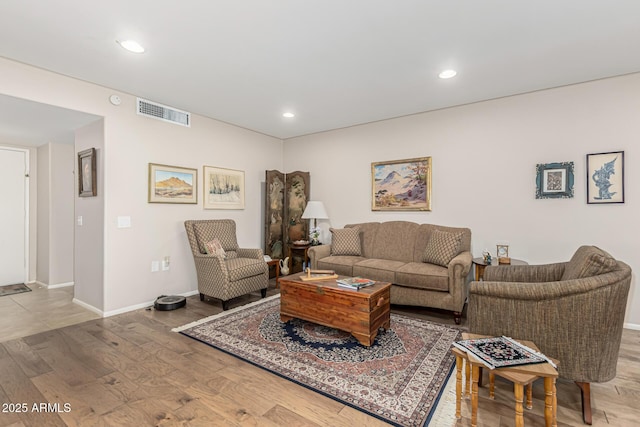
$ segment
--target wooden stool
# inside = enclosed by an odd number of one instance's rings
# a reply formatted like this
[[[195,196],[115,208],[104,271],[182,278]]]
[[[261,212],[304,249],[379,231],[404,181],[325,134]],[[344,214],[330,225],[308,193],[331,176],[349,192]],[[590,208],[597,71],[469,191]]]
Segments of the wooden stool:
[[[515,411],[515,427],[524,427],[523,408],[524,386],[527,386],[527,410],[532,408],[532,383],[539,378],[544,378],[545,400],[545,427],[557,427],[557,401],[555,381],[558,375],[557,370],[549,363],[539,363],[492,369],[489,375],[489,397],[494,399],[494,389],[495,375],[500,376],[514,383]],[[469,383],[471,379],[471,427],[477,427],[478,389],[478,385],[482,369],[485,365],[480,359],[456,347],[452,347],[452,352],[456,357],[456,410],[455,414],[457,419],[461,419],[462,377],[462,366],[466,364],[465,371],[466,382],[465,389],[465,397],[469,394]],[[486,338],[483,336],[463,333],[463,339]],[[537,351],[535,344],[529,341],[521,341],[525,345]],[[558,363],[555,359],[551,359],[554,363]]]

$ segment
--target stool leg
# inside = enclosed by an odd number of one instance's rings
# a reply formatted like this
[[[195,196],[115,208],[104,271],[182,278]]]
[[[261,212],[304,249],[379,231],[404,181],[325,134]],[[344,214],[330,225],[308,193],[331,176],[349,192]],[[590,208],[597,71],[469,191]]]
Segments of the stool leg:
[[[526,394],[526,408],[530,410],[531,408],[532,410],[532,390],[533,382],[532,382],[527,385]]]
[[[477,421],[478,399],[478,389],[479,367],[476,365],[472,365],[472,387],[471,400],[472,404],[471,425],[473,427],[477,427]]]
[[[463,358],[456,355],[456,409],[455,413],[456,419],[461,419],[461,406],[462,384],[462,370]]]
[[[524,427],[523,408],[523,385],[518,383],[514,383],[515,407],[515,427]]]
[[[491,399],[495,399],[494,391],[495,385],[495,375],[494,373],[490,371],[489,374],[489,398]]]
[[[465,364],[465,397],[469,397],[471,393],[471,377],[470,379],[471,373],[471,367],[467,360]]]

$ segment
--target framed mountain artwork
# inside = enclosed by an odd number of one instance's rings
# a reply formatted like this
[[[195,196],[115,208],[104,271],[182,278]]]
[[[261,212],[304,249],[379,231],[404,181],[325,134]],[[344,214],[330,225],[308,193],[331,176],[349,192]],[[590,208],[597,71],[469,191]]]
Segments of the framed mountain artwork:
[[[197,204],[197,194],[196,190],[197,184],[197,170],[188,168],[149,163],[149,184],[148,203],[172,203]]]
[[[432,169],[431,156],[418,158],[372,163],[371,169],[372,179],[372,211],[431,211],[431,193]]]

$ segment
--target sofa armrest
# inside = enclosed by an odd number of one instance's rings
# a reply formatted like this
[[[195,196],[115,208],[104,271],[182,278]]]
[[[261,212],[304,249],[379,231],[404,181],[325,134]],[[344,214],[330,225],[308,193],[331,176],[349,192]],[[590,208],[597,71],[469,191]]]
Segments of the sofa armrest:
[[[551,282],[559,280],[561,278],[567,263],[563,262],[561,263],[539,265],[509,265],[487,266],[484,271],[483,278],[486,281],[509,282]]]
[[[323,258],[330,256],[331,252],[331,246],[327,244],[323,245],[313,246],[308,249],[308,256],[310,260],[311,269],[317,269],[317,261]]]
[[[262,249],[246,248],[240,248],[236,250],[236,251],[239,257],[244,258],[251,258],[263,260],[264,258]]]
[[[472,264],[472,255],[470,251],[466,251],[460,253],[451,260],[448,265],[449,277],[452,278],[456,277],[461,278],[466,278],[471,268]]]

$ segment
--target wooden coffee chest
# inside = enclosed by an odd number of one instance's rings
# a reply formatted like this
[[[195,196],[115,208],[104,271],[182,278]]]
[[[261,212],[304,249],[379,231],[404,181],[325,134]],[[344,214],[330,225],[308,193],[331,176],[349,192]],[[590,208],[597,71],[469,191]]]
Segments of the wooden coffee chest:
[[[371,286],[356,290],[349,289],[338,286],[335,280],[306,281],[287,279],[280,279],[281,319],[284,323],[294,318],[298,318],[351,333],[362,345],[369,346],[373,343],[380,327],[386,329],[390,328],[390,284],[385,282],[377,282]]]

